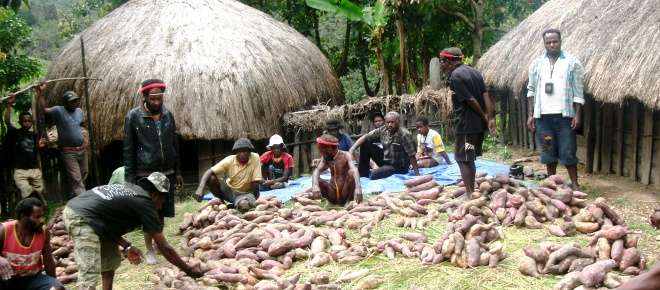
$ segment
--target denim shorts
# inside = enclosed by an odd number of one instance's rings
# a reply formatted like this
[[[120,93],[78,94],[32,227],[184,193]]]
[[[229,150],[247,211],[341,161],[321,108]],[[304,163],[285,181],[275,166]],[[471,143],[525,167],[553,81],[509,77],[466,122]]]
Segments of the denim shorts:
[[[560,114],[546,114],[535,119],[536,129],[536,142],[540,152],[540,161],[544,164],[549,164],[558,162],[565,166],[577,165],[578,161],[576,154],[576,133],[571,127],[572,118],[564,117]]]

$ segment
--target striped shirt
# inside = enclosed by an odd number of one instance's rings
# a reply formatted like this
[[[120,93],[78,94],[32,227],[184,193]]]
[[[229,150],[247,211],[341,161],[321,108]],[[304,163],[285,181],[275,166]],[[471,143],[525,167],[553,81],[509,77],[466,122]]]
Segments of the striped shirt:
[[[559,94],[559,97],[562,98],[562,116],[571,118],[575,116],[575,111],[573,103],[584,104],[583,85],[584,74],[582,64],[573,56],[567,53],[562,50],[560,54],[559,58],[568,62],[565,74],[567,76],[563,94]],[[541,79],[541,72],[543,64],[549,57],[546,52],[544,55],[534,60],[530,66],[528,72],[529,79],[527,89],[527,98],[534,98],[534,118],[541,118],[542,104],[536,97],[540,97],[540,92],[546,88]]]

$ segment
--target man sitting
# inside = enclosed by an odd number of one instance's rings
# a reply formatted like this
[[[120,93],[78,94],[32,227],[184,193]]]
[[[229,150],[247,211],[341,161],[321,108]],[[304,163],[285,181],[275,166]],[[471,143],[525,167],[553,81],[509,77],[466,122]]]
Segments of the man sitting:
[[[360,149],[358,166],[360,177],[369,177],[371,169],[375,169],[379,167],[378,163],[379,164],[383,165],[383,146],[379,139],[371,139],[373,140],[368,140],[360,146]],[[373,125],[371,130],[377,129],[383,126],[385,122],[384,117],[380,112],[375,112],[371,117],[372,125]]]
[[[48,231],[43,231],[45,206],[38,198],[30,197],[20,201],[16,207],[17,220],[5,221],[0,228],[0,247],[2,251],[0,255],[0,289],[42,290],[65,289],[55,277],[55,263],[52,256]],[[46,274],[41,273],[45,270]]]
[[[418,132],[417,137],[417,152],[416,156],[418,165],[421,168],[427,168],[436,166],[440,164],[442,158],[447,164],[451,164],[448,154],[447,154],[441,137],[439,133],[429,127],[429,122],[428,118],[422,116],[417,118],[416,123],[416,127]]]
[[[386,126],[375,129],[361,137],[354,143],[348,152],[352,155],[357,148],[369,140],[379,140],[383,146],[383,164],[378,164],[380,167],[372,171],[370,178],[373,180],[385,178],[395,174],[404,174],[408,173],[409,167],[412,165],[415,175],[419,175],[417,161],[415,157],[416,152],[414,139],[411,133],[407,129],[400,127],[400,115],[396,112],[388,112],[385,117]]]
[[[215,203],[228,202],[230,207],[234,207],[241,211],[246,211],[252,208],[256,205],[256,200],[259,196],[259,185],[263,179],[262,175],[259,155],[251,151],[255,149],[248,138],[241,138],[235,141],[232,150],[235,154],[226,157],[211,168],[205,172],[195,193],[195,196],[199,202],[203,199],[205,185],[208,186],[213,195],[220,199],[211,202]]]
[[[358,202],[362,202],[362,194],[358,171],[353,162],[352,155],[345,151],[338,150],[338,142],[337,138],[329,134],[325,134],[316,139],[321,156],[320,163],[314,171],[312,177],[312,197],[315,198],[323,197],[333,204],[344,204],[351,200]],[[320,179],[321,172],[329,168],[331,176],[329,183]]]
[[[265,180],[260,186],[260,191],[265,191],[274,189],[278,189],[286,187],[288,179],[290,176],[294,166],[294,161],[291,155],[284,151],[285,147],[282,137],[276,133],[269,139],[269,143],[267,147],[268,151],[264,153],[259,157],[262,165],[262,174]]]
[[[324,133],[330,134],[338,139],[338,150],[344,151],[348,151],[351,147],[353,143],[350,136],[343,131],[343,126],[340,121],[335,119],[331,119],[326,122],[326,128]]]

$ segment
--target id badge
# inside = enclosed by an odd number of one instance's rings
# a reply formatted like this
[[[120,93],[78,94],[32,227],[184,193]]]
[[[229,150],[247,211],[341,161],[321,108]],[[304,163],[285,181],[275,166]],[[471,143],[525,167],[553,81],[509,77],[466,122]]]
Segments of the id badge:
[[[545,83],[545,93],[549,95],[553,94],[554,88],[554,84],[551,82],[547,83]]]

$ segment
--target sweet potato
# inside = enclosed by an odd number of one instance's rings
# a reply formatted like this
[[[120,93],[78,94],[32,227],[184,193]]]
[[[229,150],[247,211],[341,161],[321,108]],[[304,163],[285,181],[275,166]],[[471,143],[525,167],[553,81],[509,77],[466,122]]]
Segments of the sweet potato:
[[[595,244],[598,239],[602,237],[610,241],[613,241],[621,238],[625,236],[628,232],[627,228],[624,227],[619,225],[618,225],[605,229],[601,230],[595,233],[595,234],[590,241],[589,245],[591,245]]]
[[[407,187],[411,188],[428,182],[433,180],[433,176],[431,175],[423,175],[421,176],[415,177],[411,179],[404,181],[404,185]]]
[[[611,272],[609,273],[607,273],[603,283],[604,286],[610,289],[613,289],[618,287],[622,284],[621,277]]]
[[[458,198],[458,197],[463,195],[467,192],[466,191],[465,187],[459,187],[451,193],[451,196],[454,198]]]
[[[630,248],[637,247],[638,242],[641,237],[639,234],[629,234],[625,236],[625,248]]]
[[[660,227],[660,209],[655,209],[654,212],[651,213],[649,217],[649,222],[654,228],[659,229]]]
[[[472,238],[468,240],[467,240],[466,244],[467,258],[467,262],[468,266],[473,267],[475,267],[479,265],[480,256],[481,254],[481,248],[479,243],[476,238]]]
[[[539,248],[527,247],[522,250],[525,254],[525,255],[531,258],[537,263],[541,264],[545,264],[547,261],[550,254],[547,250]]]
[[[415,186],[410,188],[407,188],[405,192],[407,193],[418,192],[419,192],[431,189],[438,186],[438,185],[435,181],[431,180],[431,181],[426,182]]]
[[[631,266],[635,266],[639,264],[641,256],[640,251],[636,248],[629,248],[624,250],[621,260],[619,264],[619,269],[625,269]]]
[[[345,271],[340,274],[339,277],[336,282],[339,283],[344,283],[353,281],[361,278],[364,277],[369,274],[369,270],[367,269],[359,269],[361,270],[349,271]]]
[[[572,290],[579,286],[581,282],[580,281],[578,275],[579,277],[579,272],[570,272],[564,276],[555,286],[552,290]]]
[[[519,265],[519,272],[525,275],[535,277],[539,277],[539,274],[537,269],[536,262],[535,260],[527,256],[523,256],[520,258]]]
[[[420,242],[424,243],[427,241],[427,237],[423,234],[414,232],[409,232],[401,234],[401,238],[414,242]]]
[[[312,258],[308,263],[309,266],[316,267],[320,267],[328,263],[332,260],[331,256],[328,253],[322,252],[315,254]]]
[[[595,263],[584,268],[578,275],[580,282],[585,286],[590,287],[594,287],[603,282],[607,273],[617,265],[614,261],[612,259],[599,261]]]
[[[588,252],[569,244],[570,245],[565,245],[550,254],[546,263],[546,269],[551,265],[553,265],[566,258],[569,256],[575,256],[579,258],[592,258],[594,257],[593,253]]]
[[[372,289],[376,288],[384,282],[385,280],[383,277],[374,275],[370,275],[360,280],[357,285],[355,289],[357,290],[361,290]]]
[[[318,284],[316,285],[324,284],[328,284],[330,281],[330,273],[326,272],[317,272],[319,273],[314,273],[310,278],[310,282],[313,284]]]
[[[601,197],[600,197],[595,200],[593,204],[601,208],[603,211],[606,217],[610,219],[615,225],[625,225],[625,221],[610,207],[605,203],[605,199]]]
[[[268,254],[269,255],[273,257],[277,257],[285,254],[291,250],[294,246],[293,242],[290,239],[286,238],[279,238],[281,239],[277,239],[272,243],[270,244],[267,250]]]
[[[577,258],[571,262],[571,264],[568,270],[568,272],[582,271],[585,267],[594,263],[596,261],[592,258]]]
[[[585,234],[592,233],[597,231],[599,227],[599,223],[587,222],[582,222],[576,221],[575,224],[576,230],[581,233]]]
[[[617,239],[619,240],[614,241],[611,246],[611,258],[618,264],[619,264],[622,258],[623,254],[625,248],[624,247],[625,245],[623,240],[621,239]]]
[[[208,275],[208,277],[216,280],[220,282],[240,283],[244,283],[246,280],[245,276],[242,274],[221,273],[220,273],[214,273],[216,274]]]
[[[611,247],[607,239],[605,238],[599,238],[596,245],[597,249],[598,257],[599,260],[606,260],[611,258]]]
[[[566,234],[563,230],[559,225],[556,225],[552,224],[554,225],[549,225],[547,228],[550,233],[555,236],[562,237],[566,236]]]
[[[557,264],[555,265],[551,265],[551,266],[547,268],[545,273],[557,275],[566,273],[570,267],[573,261],[577,259],[575,256],[568,256],[568,257],[562,260]]]
[[[250,232],[244,237],[235,245],[236,249],[240,249],[244,248],[253,247],[259,245],[262,241],[262,240],[270,237],[266,232],[260,229],[255,229]]]
[[[625,268],[622,272],[623,274],[630,275],[639,275],[641,271],[640,268],[632,266],[631,266],[627,268]]]
[[[528,214],[525,218],[524,222],[526,227],[532,229],[539,229],[543,227],[543,226],[532,214]]]
[[[434,200],[438,198],[439,194],[442,189],[438,186],[425,190],[423,190],[416,192],[410,192],[409,194],[415,198],[419,200],[425,199],[430,200]]]

